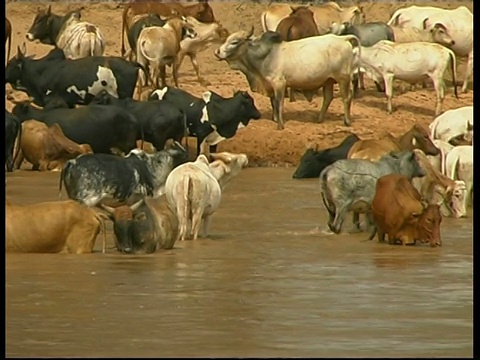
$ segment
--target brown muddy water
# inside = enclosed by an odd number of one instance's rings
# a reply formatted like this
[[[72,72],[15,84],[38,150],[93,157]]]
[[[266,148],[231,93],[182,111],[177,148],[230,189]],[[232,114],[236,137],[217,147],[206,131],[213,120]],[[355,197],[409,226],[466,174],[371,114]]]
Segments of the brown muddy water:
[[[6,254],[6,355],[13,357],[329,357],[473,357],[473,298],[472,211],[467,219],[444,219],[442,226],[443,248],[432,248],[423,244],[412,247],[392,246],[366,240],[368,234],[325,235],[326,213],[321,202],[316,179],[300,181],[291,179],[292,169],[248,168],[225,191],[221,205],[212,220],[210,238],[176,243],[173,250],[138,256],[121,255],[114,250],[110,222],[108,226],[108,252],[101,254],[102,233],[97,239],[94,254],[81,255]],[[7,175],[6,197],[17,204],[57,200],[59,174],[19,171]],[[344,232],[351,228],[349,216],[344,225]]]

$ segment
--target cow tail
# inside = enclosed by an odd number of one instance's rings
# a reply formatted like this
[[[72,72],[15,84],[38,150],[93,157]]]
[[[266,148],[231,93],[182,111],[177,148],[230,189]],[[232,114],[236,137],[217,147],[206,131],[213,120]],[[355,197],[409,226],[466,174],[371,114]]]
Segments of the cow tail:
[[[61,200],[62,195],[61,197],[62,184],[64,181],[66,174],[71,166],[71,165],[70,161],[67,161],[63,167],[61,173],[60,172],[59,186],[59,190],[58,199]]]
[[[146,86],[148,86],[148,79],[149,75],[145,67],[141,64],[137,62],[134,62],[134,65],[141,69],[144,72],[146,81]]]
[[[327,182],[328,172],[324,171],[320,174],[320,190],[323,202],[325,207],[329,213],[329,214],[333,216],[335,215],[335,213],[331,208],[327,198],[329,197],[328,194],[328,187],[326,186]]]
[[[125,34],[127,31],[127,26],[126,21],[127,13],[131,5],[127,4],[124,9],[123,13],[122,14],[122,25],[121,44],[121,54],[123,58],[125,55],[125,46],[124,42]]]
[[[445,153],[443,148],[441,147],[439,148],[440,152],[440,154],[441,160],[440,158],[441,164],[441,173],[444,175],[446,175],[446,171],[445,166],[446,168],[445,161]]]
[[[264,11],[261,18],[261,24],[263,28],[264,33],[265,32],[269,30],[268,28],[267,30],[267,23],[266,21],[267,11]]]
[[[452,52],[454,51],[449,50],[450,62],[451,70],[452,74],[452,78],[454,89],[454,94],[456,98],[457,100],[458,98],[457,86],[456,75],[456,58],[454,53]]]
[[[178,197],[177,210],[177,214],[179,225],[179,230],[178,239],[185,239],[188,229],[188,225],[190,214],[190,182],[191,180],[189,176],[184,176],[183,179],[183,185],[182,183],[183,188],[180,192],[180,196]]]
[[[387,23],[387,25],[391,26],[392,25],[398,26],[398,21],[401,14],[402,13],[398,10],[396,11],[395,11],[391,18]]]
[[[457,167],[459,159],[459,156],[457,156],[454,161],[450,170],[451,170],[449,177],[453,180],[455,180],[457,173]]]
[[[187,152],[188,154],[189,152],[189,147],[188,142],[189,132],[187,118],[187,114],[183,111],[182,110],[183,118],[184,130],[185,144]]]
[[[21,122],[20,121],[18,122],[19,126],[17,137],[17,145],[15,150],[14,148],[13,160],[12,158],[13,166],[15,166],[15,163],[20,153],[21,147],[21,142],[23,126]],[[21,165],[22,164],[20,164],[19,169]]]
[[[96,42],[96,35],[97,34],[93,33],[91,34],[90,35],[90,56],[95,56]]]
[[[352,73],[355,69],[356,70],[358,74],[360,70],[361,47],[361,43],[359,39],[359,38],[354,35],[344,35],[345,39],[349,41],[352,46],[353,57],[353,61],[354,69],[352,69]]]

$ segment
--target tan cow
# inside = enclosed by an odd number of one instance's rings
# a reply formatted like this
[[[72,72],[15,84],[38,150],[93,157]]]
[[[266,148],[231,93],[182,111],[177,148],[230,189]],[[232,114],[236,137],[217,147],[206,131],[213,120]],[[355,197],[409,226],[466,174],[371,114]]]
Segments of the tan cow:
[[[183,38],[180,44],[180,50],[177,55],[177,70],[179,69],[185,56],[189,57],[196,73],[199,83],[205,87],[210,83],[200,76],[199,67],[197,60],[197,54],[206,50],[213,44],[220,44],[225,41],[229,34],[228,30],[224,28],[219,22],[203,23],[191,16],[187,16],[186,18],[188,23],[192,25],[193,30],[196,34],[196,36]]]
[[[334,2],[328,2],[328,3],[310,7],[311,10],[314,14],[314,18],[319,34],[323,35],[330,31],[330,27],[333,22],[341,23],[348,22],[355,26],[365,22],[365,16],[362,7],[356,6],[352,6],[348,8],[343,8]],[[292,12],[289,4],[278,4],[270,6],[261,16],[261,20],[263,31],[276,31],[278,25],[282,19],[288,16]]]
[[[398,174],[389,174],[378,179],[376,185],[376,191],[372,203],[372,214],[376,225],[370,236],[371,241],[377,232],[379,242],[385,241],[385,235],[389,236],[389,244],[394,244],[396,240],[401,241],[403,245],[414,244],[417,240],[423,242],[428,242],[432,247],[441,246],[441,240],[440,225],[442,220],[442,216],[438,205],[428,205],[421,201],[421,196],[406,176]]]
[[[191,236],[195,241],[200,233],[200,227],[203,221],[203,227],[201,233],[202,236],[207,236],[210,217],[217,209],[220,203],[222,192],[232,179],[237,176],[248,163],[248,157],[244,154],[234,154],[223,152],[209,155],[215,160],[210,163],[206,156],[202,154],[197,157],[196,161],[183,164],[174,169],[168,176],[165,186],[165,192],[167,201],[176,214],[179,222],[179,231],[178,238],[182,241]]]
[[[182,32],[185,31],[187,37],[195,37],[196,33],[193,30],[192,25],[189,24],[184,17],[175,16],[167,20],[163,27],[154,26],[144,28],[140,33],[137,44],[137,62],[149,70],[152,81],[156,88],[160,88],[158,80],[161,77],[162,88],[166,87],[166,65],[171,66],[175,85],[178,88],[178,63],[177,56],[180,50],[180,42],[182,39]],[[142,86],[146,86],[146,80],[145,75],[142,71],[140,74],[141,79],[138,93],[142,94]]]
[[[352,159],[362,159],[374,161],[378,161],[381,157],[390,152],[405,151],[412,150],[416,148],[425,152],[426,154],[434,156],[440,153],[439,151],[433,143],[429,136],[428,131],[420,124],[415,124],[407,131],[402,135],[397,138],[388,133],[383,139],[374,139],[360,140],[354,143],[347,154],[347,158]]]
[[[191,16],[204,23],[210,23],[215,21],[214,13],[207,0],[202,0],[195,4],[185,5],[173,2],[168,3],[156,2],[147,2],[141,1],[128,3],[125,7],[122,16],[122,36],[121,40],[122,44],[121,52],[122,56],[125,56],[125,50],[124,39],[133,23],[133,19],[136,15],[143,14],[156,14],[163,17],[169,17],[173,15],[187,16]]]
[[[414,149],[417,160],[426,173],[424,177],[412,179],[412,183],[422,196],[423,199],[429,204],[434,204],[439,205],[443,215],[448,217],[451,216],[455,218],[465,217],[467,213],[465,205],[465,200],[467,190],[465,182],[460,180],[453,180],[436,169],[433,166],[423,151],[418,149]]]
[[[92,209],[83,206],[72,200],[20,205],[13,204],[6,200],[6,231],[5,248],[6,252],[29,253],[92,253],[96,238],[103,225],[103,252],[105,252],[106,237],[103,216]]]
[[[49,171],[61,171],[63,165],[67,160],[75,158],[82,154],[94,152],[88,143],[80,145],[67,138],[58,124],[54,124],[49,127],[42,122],[34,120],[27,120],[22,123],[22,134],[20,140],[20,151],[15,163],[15,168],[19,169],[24,159],[25,159],[33,165],[32,170]]]
[[[454,41],[448,32],[447,28],[441,23],[436,23],[430,30],[411,27],[390,26],[394,33],[395,42],[398,43],[423,42],[428,42],[437,43],[442,45],[448,47],[452,46],[455,42]]]

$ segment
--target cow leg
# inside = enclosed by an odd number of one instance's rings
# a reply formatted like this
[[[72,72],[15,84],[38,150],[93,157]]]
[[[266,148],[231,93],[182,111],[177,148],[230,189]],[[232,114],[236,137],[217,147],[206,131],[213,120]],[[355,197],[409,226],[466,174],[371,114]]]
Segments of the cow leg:
[[[374,227],[374,229],[376,228],[377,234],[378,243],[379,242],[385,242],[385,232],[380,228],[379,227]],[[389,243],[390,241],[390,235],[389,237]]]
[[[352,99],[350,78],[347,80],[339,83],[340,91],[344,107],[344,125],[347,126],[351,126],[350,111]],[[332,92],[333,90],[333,85],[332,87]]]
[[[352,221],[354,225],[354,232],[361,232],[362,230],[360,224],[360,214],[356,212],[353,212]]]
[[[331,227],[330,226],[330,230],[337,234],[341,232],[342,225],[345,218],[346,213],[350,205],[349,201],[338,208],[336,210],[336,214]]]
[[[20,169],[21,166],[24,160],[24,155],[21,149],[20,148],[16,159],[13,165],[13,169]]]
[[[432,77],[437,97],[436,101],[435,116],[439,116],[441,114],[443,105],[443,101],[445,96],[445,84],[443,78],[439,76],[435,77]]]
[[[210,148],[210,153],[216,153],[217,151],[217,145],[211,145]]]
[[[294,102],[296,101],[295,98],[295,91],[291,86],[289,89],[289,100],[290,102]]]
[[[462,87],[462,92],[467,92],[468,86],[468,82],[470,77],[471,77],[473,70],[473,48],[468,55],[467,65],[466,66],[466,70]]]
[[[393,82],[394,78],[392,74],[388,74],[384,76],[385,89],[385,93],[387,98],[387,112],[388,114],[392,114],[393,110],[392,104],[393,90]]]
[[[200,75],[198,62],[197,59],[197,55],[193,53],[192,54],[188,54],[190,58],[192,65],[193,66],[197,76],[199,83],[203,86],[207,86],[211,84],[211,83]]]
[[[358,80],[360,88],[360,89],[365,90],[364,79],[364,74],[363,72],[359,72],[358,75]]]
[[[283,105],[284,101],[285,83],[281,84],[279,84],[279,86],[274,89],[274,95],[272,106],[274,121],[277,122],[277,126],[278,130],[283,130],[284,128],[283,117]]]
[[[208,231],[211,219],[210,215],[205,215],[203,219],[202,226],[201,236],[203,237],[207,237],[208,235]]]
[[[178,88],[178,68],[177,63],[175,60],[174,63],[172,65],[172,74],[175,86],[176,87]]]
[[[193,208],[192,211],[192,223],[191,228],[192,240],[197,240],[201,225],[203,216],[201,208]]]
[[[317,119],[318,122],[323,122],[325,117],[326,112],[333,98],[333,89],[334,81],[330,79],[324,84],[323,89],[323,100],[321,109]]]
[[[32,171],[39,171],[40,169],[40,165],[38,164],[32,164]]]
[[[354,74],[352,80],[352,96],[356,98],[358,96],[359,82],[358,74]]]
[[[159,70],[161,81],[161,88],[163,88],[167,86],[166,81],[166,67],[165,65],[161,65],[159,68]],[[157,75],[156,80],[156,87],[159,88],[158,77]]]

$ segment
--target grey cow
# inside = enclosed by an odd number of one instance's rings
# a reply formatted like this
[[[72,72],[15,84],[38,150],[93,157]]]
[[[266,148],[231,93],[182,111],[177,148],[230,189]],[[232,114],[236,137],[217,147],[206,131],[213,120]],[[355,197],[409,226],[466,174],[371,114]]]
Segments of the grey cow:
[[[375,194],[376,181],[382,176],[394,173],[402,174],[409,178],[425,176],[425,172],[421,167],[412,151],[393,153],[386,155],[376,162],[360,159],[347,159],[339,160],[325,168],[320,175],[320,188],[323,202],[329,215],[328,227],[336,234],[340,233],[343,222],[347,211],[353,211],[356,213],[366,213],[368,221],[371,225],[371,218],[369,214],[371,203]]]

